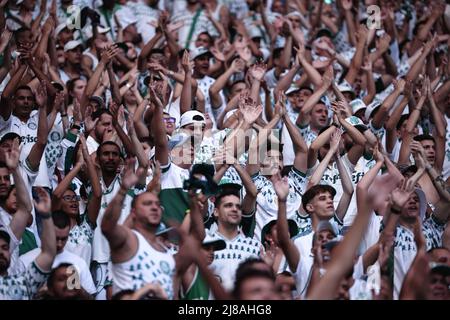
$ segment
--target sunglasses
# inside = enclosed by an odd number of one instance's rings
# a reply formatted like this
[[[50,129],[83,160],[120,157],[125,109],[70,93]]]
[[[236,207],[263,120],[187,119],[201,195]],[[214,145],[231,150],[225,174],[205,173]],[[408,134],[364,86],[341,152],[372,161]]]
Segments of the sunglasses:
[[[170,117],[168,118],[163,118],[164,122],[170,123],[174,124],[172,123],[175,123],[176,119],[174,117]]]

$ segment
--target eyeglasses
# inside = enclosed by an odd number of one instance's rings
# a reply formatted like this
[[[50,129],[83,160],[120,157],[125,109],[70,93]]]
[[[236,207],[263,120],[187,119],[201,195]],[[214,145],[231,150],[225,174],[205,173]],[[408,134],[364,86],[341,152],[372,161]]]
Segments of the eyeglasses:
[[[76,195],[70,196],[71,195],[67,195],[62,197],[64,201],[70,202],[68,201],[79,201],[81,199],[80,196]]]
[[[174,124],[176,120],[174,117],[169,117],[167,118],[163,118],[164,122],[170,123]]]

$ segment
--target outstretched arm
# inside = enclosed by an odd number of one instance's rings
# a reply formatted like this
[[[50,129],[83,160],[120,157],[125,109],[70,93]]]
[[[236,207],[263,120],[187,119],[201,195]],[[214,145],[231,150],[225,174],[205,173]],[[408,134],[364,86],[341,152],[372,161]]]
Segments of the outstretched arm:
[[[273,185],[278,197],[278,216],[276,225],[277,229],[278,240],[281,248],[285,256],[289,266],[292,272],[296,271],[301,258],[300,253],[294,243],[289,236],[289,232],[288,223],[286,215],[286,202],[289,191],[289,185],[287,177],[281,178],[281,176],[278,172],[278,175],[274,175],[272,178]]]
[[[18,139],[14,139],[12,147],[10,152],[4,152],[2,148],[0,153],[4,153],[3,157],[6,164],[13,176],[14,182],[16,189],[17,205],[17,209],[10,224],[11,229],[17,239],[21,239],[27,225],[28,220],[31,214],[32,209],[32,205],[29,193],[21,176],[19,166],[18,168],[19,160],[19,143]]]
[[[50,196],[45,189],[41,187],[37,187],[36,191],[39,199],[38,202],[34,201],[34,205],[36,209],[36,213],[40,216],[42,222],[41,245],[41,250],[40,254],[36,257],[35,262],[39,269],[46,272],[50,272],[56,253],[56,239],[55,228],[52,219],[51,203]]]

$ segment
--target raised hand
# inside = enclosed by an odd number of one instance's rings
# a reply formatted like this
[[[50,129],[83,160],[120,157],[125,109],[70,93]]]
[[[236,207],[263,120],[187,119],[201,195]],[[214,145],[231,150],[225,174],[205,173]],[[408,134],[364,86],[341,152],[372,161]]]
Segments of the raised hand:
[[[280,118],[283,118],[287,113],[286,106],[284,101],[286,101],[286,97],[284,93],[280,91],[279,96],[278,94],[278,99],[275,105],[275,114],[278,114]]]
[[[394,80],[393,83],[395,89],[401,91],[399,92],[403,92],[405,88],[406,82],[404,79],[397,79],[399,80]]]
[[[186,74],[191,71],[190,57],[188,51],[186,50],[184,50],[182,59],[181,64],[183,69]]]
[[[39,108],[45,108],[47,103],[47,93],[45,81],[42,82],[41,81],[37,88],[35,94],[35,100]]]
[[[211,46],[210,51],[215,58],[217,60],[223,62],[225,61],[225,55],[221,52],[220,52],[218,48],[214,47],[212,47]]]
[[[13,140],[12,147],[10,152],[5,152],[4,155],[4,160],[6,165],[10,171],[12,171],[16,169],[18,165],[19,161],[20,151],[19,147],[20,143],[18,138],[17,138]]]
[[[127,159],[122,173],[121,182],[121,187],[122,187],[127,190],[133,187],[138,181],[138,176],[135,172],[134,168],[135,168],[136,159],[133,157]]]
[[[353,5],[352,0],[341,0],[341,3],[344,10],[348,11],[352,9]]]
[[[377,45],[378,49],[382,51],[386,51],[389,47],[391,41],[391,37],[389,34],[385,33],[378,41]]]
[[[258,63],[252,66],[249,71],[252,77],[257,80],[260,81],[262,80],[265,74],[267,69],[267,65],[266,64]]]
[[[84,135],[80,135],[79,138],[80,143],[80,147],[79,148],[81,149],[83,157],[85,161],[86,162],[89,156],[88,147],[87,149],[86,139]]]
[[[35,187],[38,198],[38,201],[34,200],[34,206],[36,210],[39,215],[47,215],[51,214],[51,200],[50,196],[46,190],[42,187]]]
[[[249,98],[244,101],[244,103],[240,103],[239,108],[244,119],[248,124],[252,124],[257,120],[260,115],[262,111],[262,105],[257,106],[255,102],[250,98]]]
[[[330,146],[330,151],[335,152],[337,152],[339,149],[339,145],[341,138],[342,134],[342,130],[341,129],[337,129],[332,133],[331,137]]]
[[[361,67],[362,70],[366,72],[371,72],[373,67],[372,62],[373,61],[371,61],[369,56],[366,56],[364,59],[364,63]]]
[[[278,173],[272,176],[271,179],[272,182],[279,201],[286,201],[287,198],[289,194],[289,184],[288,179],[289,178],[285,177],[282,178],[279,172]]]
[[[113,44],[105,49],[103,51],[101,54],[101,61],[106,64],[108,63],[118,54],[119,50],[117,44]]]
[[[413,192],[414,190],[414,185],[412,180],[401,179],[403,180],[400,182],[400,186],[393,190],[390,196],[390,200],[391,206],[392,206],[399,210],[406,204],[409,198]]]
[[[86,133],[88,133],[92,131],[95,127],[99,119],[100,118],[95,118],[97,119],[93,120],[92,115],[92,108],[91,106],[87,106],[86,110],[85,123],[85,129]]]
[[[242,72],[244,70],[245,66],[245,61],[239,58],[238,58],[234,60],[233,61],[231,65],[231,69],[232,68],[234,72]]]

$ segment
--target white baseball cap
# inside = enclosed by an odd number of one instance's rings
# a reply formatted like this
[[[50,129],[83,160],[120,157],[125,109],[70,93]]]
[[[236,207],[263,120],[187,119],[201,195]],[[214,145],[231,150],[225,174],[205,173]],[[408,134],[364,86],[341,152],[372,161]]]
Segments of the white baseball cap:
[[[345,81],[346,82],[344,82],[339,85],[338,86],[339,91],[343,92],[341,93],[348,92],[349,92],[353,94],[354,95],[355,95],[354,88],[353,90],[352,86]]]
[[[203,47],[199,47],[197,48],[193,48],[195,49],[191,50],[191,59],[193,60],[202,55],[208,54],[211,55],[211,53],[207,48]]]
[[[55,36],[58,36],[60,32],[66,28],[67,28],[67,24],[64,22],[60,24],[55,28]]]
[[[201,112],[194,110],[190,110],[182,114],[180,119],[180,123],[179,127],[181,128],[187,125],[192,124],[199,123],[203,125],[205,125],[206,124],[205,117]]]
[[[362,109],[366,109],[367,107],[363,100],[359,99],[355,99],[351,101],[350,104],[352,111],[353,115],[354,114],[360,110]]]
[[[375,110],[380,107],[382,102],[378,100],[375,100],[367,106],[365,113],[365,117],[367,121],[368,121],[370,117]]]
[[[64,52],[66,52],[74,49],[78,47],[78,46],[82,46],[82,42],[78,40],[72,40],[68,42],[64,45]]]
[[[352,125],[354,127],[362,131],[368,130],[366,126],[361,119],[355,116],[352,116],[347,118],[346,117],[345,121]]]
[[[262,38],[263,36],[263,35],[260,29],[256,26],[251,26],[248,32],[250,38]]]
[[[82,29],[83,35],[83,36],[85,39],[89,39],[93,37],[93,30],[92,25],[89,25]],[[108,27],[104,27],[100,25],[96,27],[99,34],[105,34],[110,31],[110,28]]]

